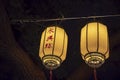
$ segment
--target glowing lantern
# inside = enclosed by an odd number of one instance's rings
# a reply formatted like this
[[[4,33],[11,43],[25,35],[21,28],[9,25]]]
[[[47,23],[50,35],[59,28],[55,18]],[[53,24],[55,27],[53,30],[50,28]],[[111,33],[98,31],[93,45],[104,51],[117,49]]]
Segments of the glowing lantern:
[[[93,22],[89,23],[82,28],[81,33],[81,43],[80,41],[81,53],[82,57],[88,65],[95,68],[99,67],[104,63],[105,59],[107,59],[109,56],[109,45],[108,36],[107,27],[104,25],[98,22]]]
[[[49,26],[51,27],[47,27],[43,32],[41,38],[40,46],[39,55],[42,60],[45,67],[52,70],[55,69],[60,66],[60,64],[64,61],[66,57],[67,47],[68,37],[65,31],[63,31],[65,30],[57,26]]]

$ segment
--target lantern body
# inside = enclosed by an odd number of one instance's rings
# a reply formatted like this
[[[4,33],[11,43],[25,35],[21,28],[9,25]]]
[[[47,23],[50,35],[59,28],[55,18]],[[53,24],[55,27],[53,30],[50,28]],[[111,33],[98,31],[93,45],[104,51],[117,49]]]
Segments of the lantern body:
[[[99,67],[104,63],[105,59],[107,59],[109,56],[109,45],[108,36],[107,27],[104,25],[98,22],[93,22],[89,23],[82,28],[81,33],[81,40],[80,44],[81,52],[82,57],[88,65],[95,68]]]
[[[60,66],[60,64],[64,61],[66,57],[67,47],[68,37],[65,31],[63,31],[65,30],[57,26],[49,26],[51,27],[47,27],[43,32],[41,38],[39,53],[40,58],[42,59],[43,63],[44,64],[46,68],[51,69],[55,69]]]

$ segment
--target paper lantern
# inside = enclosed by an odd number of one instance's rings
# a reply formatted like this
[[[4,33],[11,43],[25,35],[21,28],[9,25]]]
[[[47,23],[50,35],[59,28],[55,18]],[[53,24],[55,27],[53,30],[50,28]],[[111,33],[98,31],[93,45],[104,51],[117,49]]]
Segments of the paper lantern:
[[[95,68],[99,67],[104,63],[105,59],[107,59],[109,56],[109,45],[108,34],[106,25],[104,25],[98,22],[93,22],[89,23],[82,28],[81,33],[81,37],[80,41],[81,40],[80,44],[80,48],[82,57],[88,65]]]
[[[41,36],[41,40],[40,45],[39,55],[42,60],[42,61],[46,68],[51,69],[51,70],[55,69],[60,66],[61,63],[65,60],[66,56],[67,49],[68,37],[65,31],[63,31],[65,30],[57,26],[49,26],[51,27],[47,27],[43,32]]]

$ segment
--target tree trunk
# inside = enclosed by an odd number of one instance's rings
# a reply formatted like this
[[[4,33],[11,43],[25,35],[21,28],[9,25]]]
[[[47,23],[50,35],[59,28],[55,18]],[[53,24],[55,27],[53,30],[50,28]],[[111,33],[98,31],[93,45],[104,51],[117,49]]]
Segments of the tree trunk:
[[[41,66],[39,66],[33,62],[33,61],[29,55],[19,46],[17,42],[16,42],[14,37],[10,26],[8,17],[5,10],[4,6],[1,0],[0,1],[0,80],[46,80],[45,76],[43,72],[40,67]]]

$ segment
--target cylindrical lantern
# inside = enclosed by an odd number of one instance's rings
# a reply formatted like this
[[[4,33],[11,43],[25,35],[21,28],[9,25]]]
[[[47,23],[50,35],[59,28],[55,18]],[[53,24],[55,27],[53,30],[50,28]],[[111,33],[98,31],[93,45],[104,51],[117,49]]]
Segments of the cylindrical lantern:
[[[57,26],[49,26],[51,27],[47,27],[43,32],[41,38],[39,53],[39,55],[42,60],[45,67],[52,70],[55,69],[60,66],[61,63],[65,60],[66,56],[67,49],[68,37],[65,31],[63,31],[65,30]]]
[[[98,22],[92,22],[90,23],[89,23],[82,28],[81,33],[81,37],[80,41],[81,40],[80,44],[81,52],[82,57],[88,65],[95,68],[99,67],[104,63],[105,59],[107,59],[109,56],[109,42],[107,28],[106,26]]]

